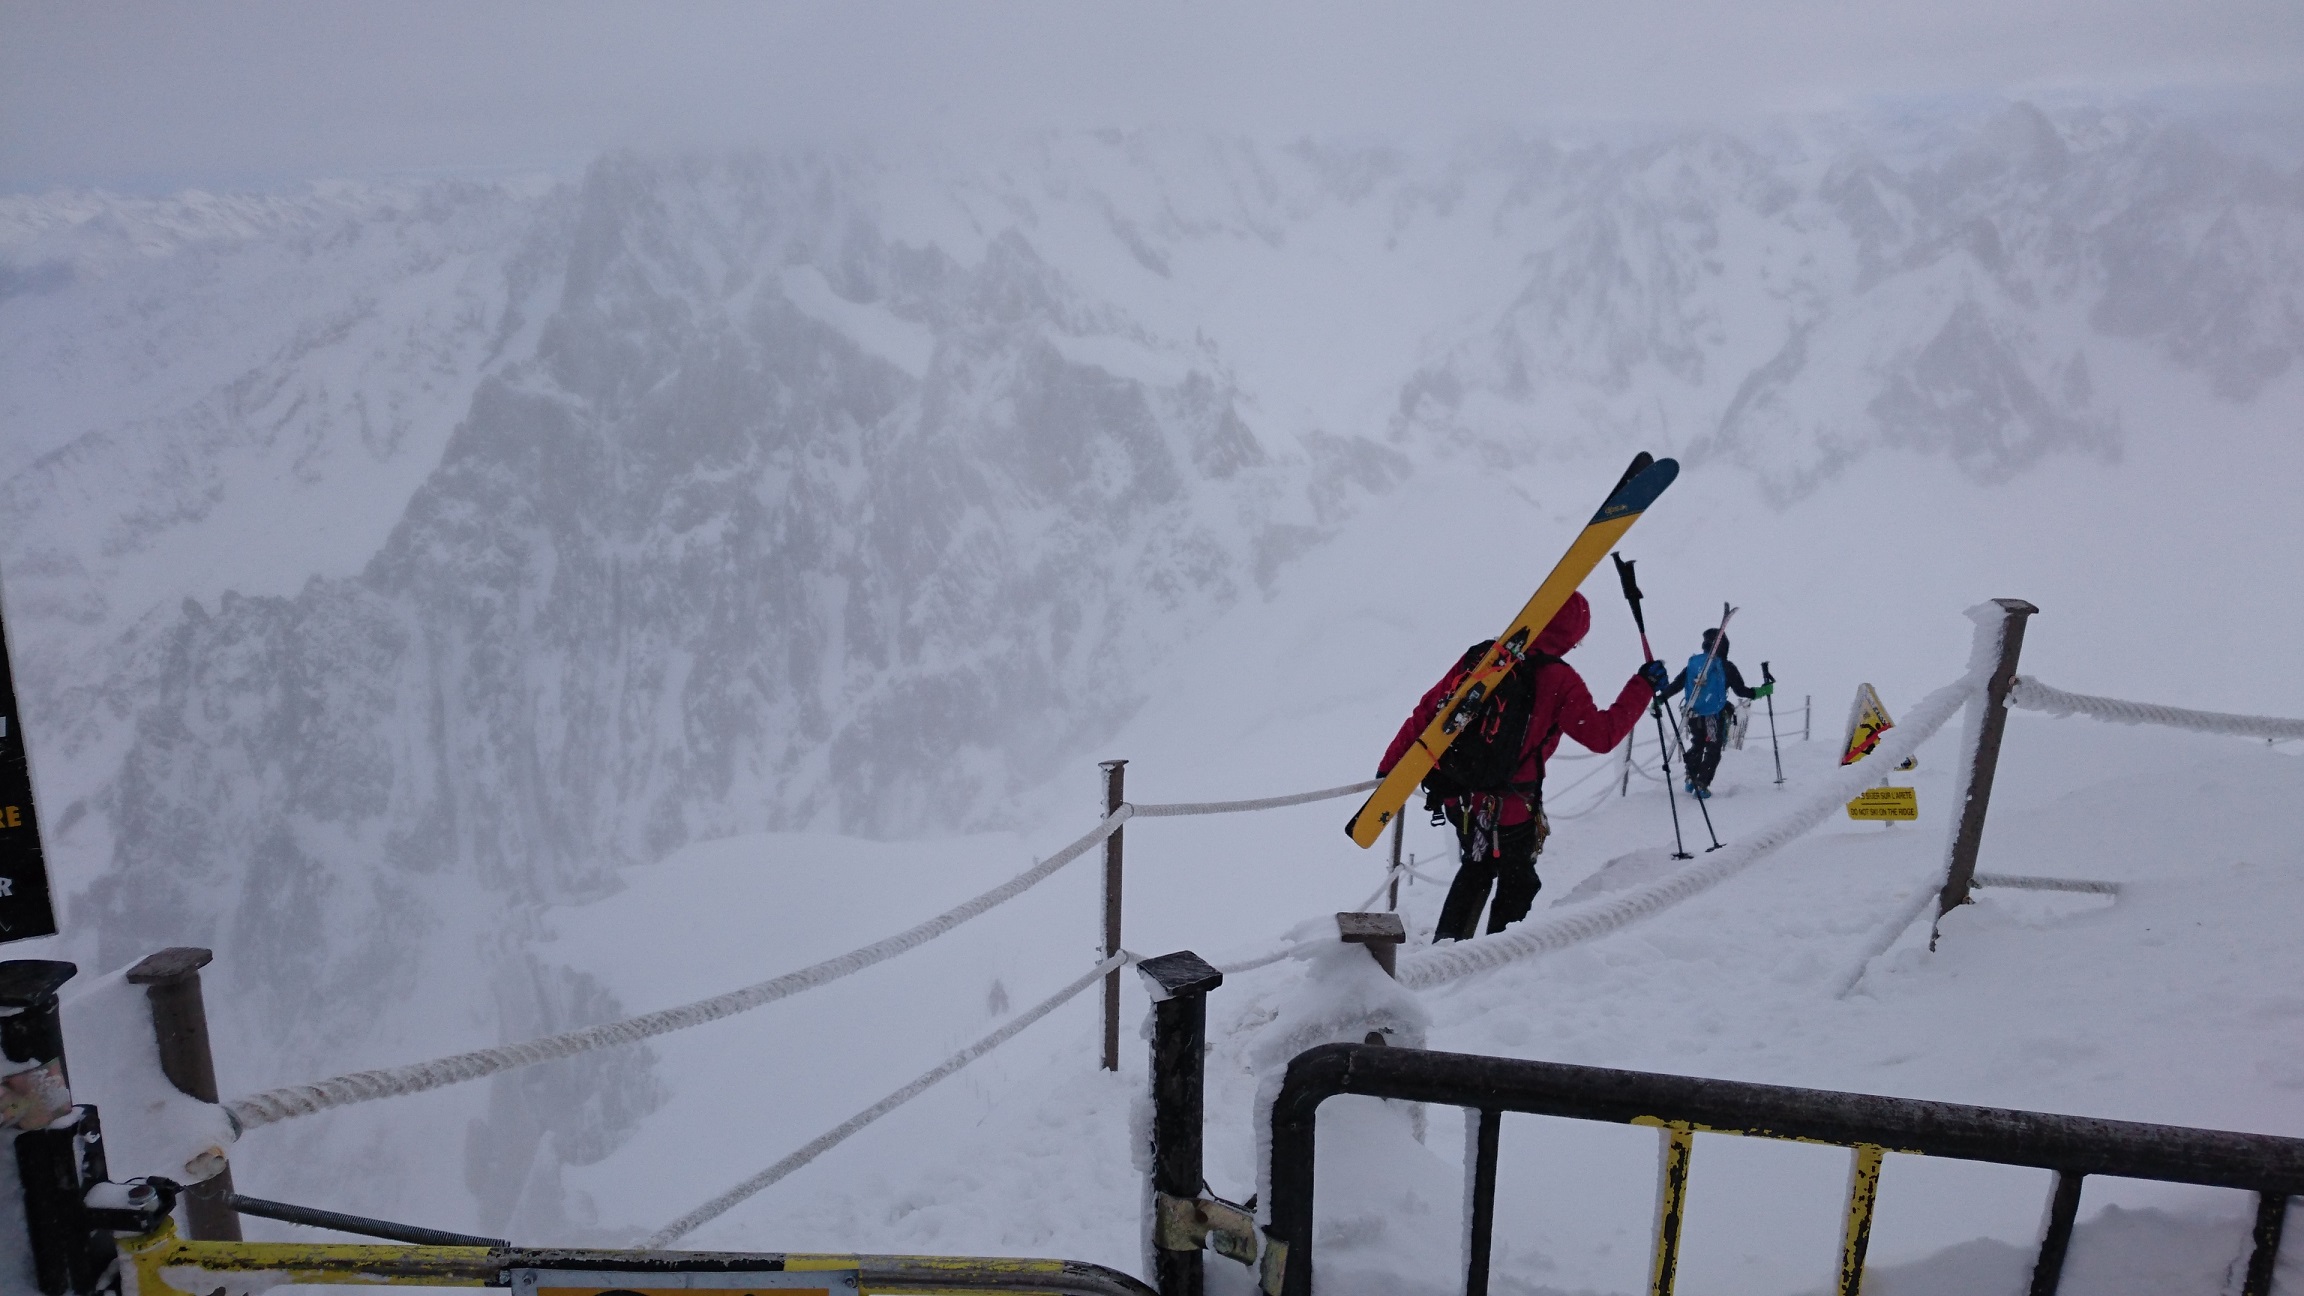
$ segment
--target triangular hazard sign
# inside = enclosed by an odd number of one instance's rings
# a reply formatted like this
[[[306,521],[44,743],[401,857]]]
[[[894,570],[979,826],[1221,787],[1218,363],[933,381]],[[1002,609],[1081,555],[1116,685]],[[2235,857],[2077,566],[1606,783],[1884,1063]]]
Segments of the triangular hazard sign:
[[[1875,749],[1885,731],[1894,727],[1894,723],[1871,683],[1859,685],[1850,713],[1840,764],[1845,765],[1861,760]],[[1916,769],[1916,757],[1910,757],[1896,767],[1901,770]]]

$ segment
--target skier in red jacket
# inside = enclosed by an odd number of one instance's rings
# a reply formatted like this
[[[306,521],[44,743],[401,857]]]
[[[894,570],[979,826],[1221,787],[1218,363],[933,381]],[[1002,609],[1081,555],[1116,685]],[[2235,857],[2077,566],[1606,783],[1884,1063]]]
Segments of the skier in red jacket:
[[[1534,642],[1534,650],[1513,673],[1533,672],[1533,707],[1520,742],[1520,758],[1506,786],[1440,798],[1437,810],[1457,829],[1461,863],[1442,908],[1434,940],[1467,939],[1474,935],[1482,907],[1489,906],[1488,932],[1494,933],[1526,916],[1541,886],[1534,864],[1549,831],[1540,800],[1544,766],[1564,733],[1595,752],[1606,752],[1625,739],[1667,676],[1661,663],[1649,663],[1627,681],[1609,709],[1597,708],[1581,676],[1561,658],[1584,638],[1590,626],[1589,604],[1580,592],[1573,594]],[[1426,693],[1387,750],[1377,774],[1384,775],[1426,729],[1466,669],[1462,663]],[[1496,893],[1492,907],[1488,904],[1491,885]]]

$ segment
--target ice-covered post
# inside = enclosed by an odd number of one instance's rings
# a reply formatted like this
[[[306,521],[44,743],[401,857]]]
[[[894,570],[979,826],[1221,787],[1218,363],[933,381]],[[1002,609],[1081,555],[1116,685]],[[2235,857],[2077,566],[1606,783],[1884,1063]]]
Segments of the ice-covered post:
[[[1150,1082],[1152,1091],[1151,1154],[1152,1217],[1149,1222],[1155,1284],[1162,1296],[1202,1296],[1204,1281],[1202,1250],[1210,1225],[1203,1199],[1203,1107],[1207,993],[1221,985],[1222,973],[1188,950],[1144,960],[1136,965],[1153,1000]],[[1244,1222],[1249,1239],[1253,1238],[1252,1219]]]
[[[174,946],[146,957],[125,974],[129,983],[146,987],[162,1071],[178,1091],[209,1104],[219,1101],[205,1011],[200,971],[213,957],[210,949]],[[243,1237],[238,1213],[230,1204],[234,1189],[228,1165],[213,1177],[185,1188],[184,1201],[191,1239],[205,1241],[240,1241]]]
[[[1103,899],[1104,955],[1108,959],[1120,952],[1122,940],[1122,829],[1116,828],[1104,841]],[[1103,1007],[1103,1069],[1116,1072],[1119,1064],[1120,971],[1116,968],[1106,976]],[[1117,812],[1124,802],[1124,760],[1112,760],[1099,763],[1104,775],[1107,816]]]
[[[1945,884],[1939,896],[1937,920],[1968,901],[2004,731],[2007,698],[2013,683],[2028,618],[2040,609],[2020,599],[2001,598],[1970,611],[1978,626],[1975,653],[1979,656],[1996,651],[1996,661],[1981,697],[1970,701],[1969,723],[1964,726],[1970,743],[1967,766],[1962,776],[1963,792],[1958,801],[1958,821],[1950,848]],[[1932,928],[1930,944],[1934,949],[1939,929]]]

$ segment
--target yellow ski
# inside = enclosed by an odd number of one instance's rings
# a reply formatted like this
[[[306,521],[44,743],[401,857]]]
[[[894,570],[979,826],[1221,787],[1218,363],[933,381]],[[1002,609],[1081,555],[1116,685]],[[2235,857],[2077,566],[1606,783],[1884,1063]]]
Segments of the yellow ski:
[[[1594,517],[1473,671],[1464,678],[1421,736],[1407,749],[1347,825],[1348,835],[1363,848],[1373,845],[1441,757],[1465,722],[1479,712],[1481,702],[1524,656],[1529,645],[1640,515],[1676,478],[1678,467],[1672,459],[1654,460],[1645,452],[1638,455]]]

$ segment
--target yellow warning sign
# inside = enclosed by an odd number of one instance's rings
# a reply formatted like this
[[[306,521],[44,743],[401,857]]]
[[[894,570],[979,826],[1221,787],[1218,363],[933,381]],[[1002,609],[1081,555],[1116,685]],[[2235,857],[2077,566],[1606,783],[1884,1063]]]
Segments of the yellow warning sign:
[[[1846,805],[1850,819],[1861,820],[1916,820],[1918,816],[1916,789],[1912,787],[1881,787],[1867,790]]]
[[[1885,732],[1895,726],[1872,684],[1860,684],[1851,710],[1840,764],[1844,766],[1863,759],[1875,749]],[[1916,757],[1909,757],[1895,768],[1902,770],[1914,769],[1917,765]]]

